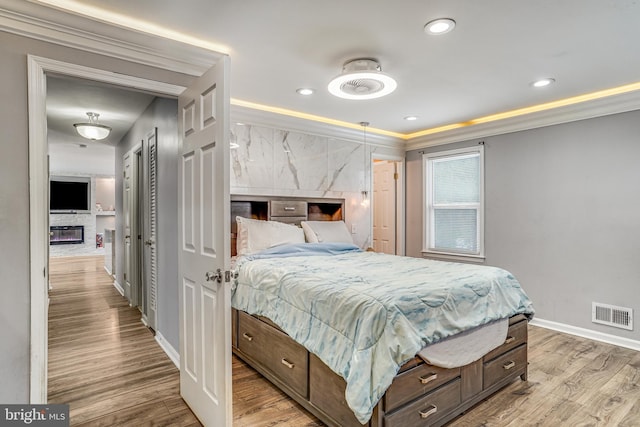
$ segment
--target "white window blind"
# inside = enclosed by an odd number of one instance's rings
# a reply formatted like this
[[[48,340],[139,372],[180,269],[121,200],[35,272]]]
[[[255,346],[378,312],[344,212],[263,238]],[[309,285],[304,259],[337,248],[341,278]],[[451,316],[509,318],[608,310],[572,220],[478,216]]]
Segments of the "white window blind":
[[[424,167],[426,180],[425,233],[425,251],[457,255],[483,256],[483,146],[466,149],[426,154],[424,158]]]

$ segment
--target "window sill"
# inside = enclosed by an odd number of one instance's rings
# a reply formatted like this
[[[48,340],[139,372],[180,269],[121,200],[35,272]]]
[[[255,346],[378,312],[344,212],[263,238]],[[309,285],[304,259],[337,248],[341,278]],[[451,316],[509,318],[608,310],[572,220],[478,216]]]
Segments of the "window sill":
[[[422,256],[425,258],[447,261],[463,262],[474,263],[485,263],[485,257],[480,255],[473,255],[457,254],[440,252],[436,252],[422,249]]]

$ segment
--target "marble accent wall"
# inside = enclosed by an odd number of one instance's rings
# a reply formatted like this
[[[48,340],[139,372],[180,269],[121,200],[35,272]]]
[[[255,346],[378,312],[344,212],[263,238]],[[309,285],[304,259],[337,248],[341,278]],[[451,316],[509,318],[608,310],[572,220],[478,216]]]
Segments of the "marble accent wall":
[[[370,190],[371,178],[367,177],[365,184],[365,171],[370,174],[370,157],[376,147],[367,146],[366,161],[363,143],[258,126],[232,124],[231,129],[231,194],[240,194],[340,198],[345,198],[345,221],[357,245],[364,248],[371,245],[371,215],[368,203],[362,203],[362,189]]]

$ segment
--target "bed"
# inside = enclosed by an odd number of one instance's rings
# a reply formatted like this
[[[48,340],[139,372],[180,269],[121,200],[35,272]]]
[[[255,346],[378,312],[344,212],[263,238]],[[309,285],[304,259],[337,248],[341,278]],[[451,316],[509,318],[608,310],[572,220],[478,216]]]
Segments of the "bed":
[[[232,200],[232,213],[238,213],[232,236],[237,250],[233,296],[233,352],[329,426],[421,426],[442,425],[519,377],[527,379],[527,320],[534,314],[531,303],[515,278],[505,271],[497,268],[393,256],[363,251],[348,241],[352,238],[341,220],[345,202],[338,200],[289,200],[261,198],[257,200]],[[472,342],[484,344],[493,341],[491,346],[471,352]]]

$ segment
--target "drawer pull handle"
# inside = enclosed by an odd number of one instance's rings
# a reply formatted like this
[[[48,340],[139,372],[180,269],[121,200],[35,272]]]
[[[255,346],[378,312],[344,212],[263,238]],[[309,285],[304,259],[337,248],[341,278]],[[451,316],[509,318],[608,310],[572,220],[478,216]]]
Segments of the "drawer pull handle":
[[[284,206],[284,211],[295,211],[296,209],[297,208],[293,207],[286,206],[285,208]]]
[[[509,344],[515,341],[516,339],[516,338],[512,336],[508,336],[505,341],[504,343],[507,344]]]
[[[244,337],[247,341],[251,341],[253,340],[253,336],[245,332],[244,334],[243,332],[243,339]]]
[[[510,361],[502,366],[506,370],[508,370],[512,368],[516,365],[514,361]]]
[[[425,375],[420,377],[419,379],[421,383],[422,384],[426,384],[437,379],[437,374],[433,373],[431,374]]]
[[[423,411],[419,411],[420,417],[423,419],[425,419],[434,414],[437,412],[437,406],[435,405],[430,405],[430,409]]]
[[[287,360],[283,358],[280,362],[288,368],[291,369],[293,369],[295,365]]]

